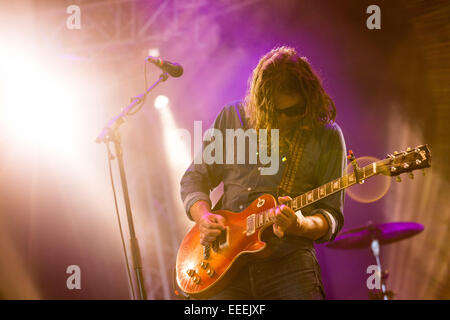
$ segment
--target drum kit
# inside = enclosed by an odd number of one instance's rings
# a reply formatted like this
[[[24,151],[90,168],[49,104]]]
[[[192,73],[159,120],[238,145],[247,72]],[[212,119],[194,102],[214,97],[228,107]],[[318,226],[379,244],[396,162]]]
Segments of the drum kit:
[[[379,254],[380,254],[380,246],[390,244],[405,239],[409,238],[419,233],[424,230],[424,226],[422,224],[411,222],[393,222],[381,224],[373,224],[370,222],[365,226],[342,231],[334,241],[327,244],[326,247],[337,249],[358,249],[371,248],[372,254],[374,255],[377,265],[380,279],[381,291],[374,291],[369,293],[369,299],[376,300],[390,300],[394,295],[391,291],[387,291],[385,281],[388,275],[388,270],[383,271],[381,265]]]

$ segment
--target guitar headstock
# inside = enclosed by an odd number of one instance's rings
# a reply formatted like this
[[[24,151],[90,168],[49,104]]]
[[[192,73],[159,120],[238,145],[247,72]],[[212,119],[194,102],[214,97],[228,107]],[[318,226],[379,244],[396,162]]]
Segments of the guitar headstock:
[[[431,152],[428,147],[428,145],[422,145],[414,148],[409,148],[405,151],[397,152],[397,151],[392,154],[388,154],[387,158],[378,162],[377,164],[377,168],[380,172],[382,174],[389,176],[397,176],[403,173],[411,172],[415,170],[429,168],[431,165]]]

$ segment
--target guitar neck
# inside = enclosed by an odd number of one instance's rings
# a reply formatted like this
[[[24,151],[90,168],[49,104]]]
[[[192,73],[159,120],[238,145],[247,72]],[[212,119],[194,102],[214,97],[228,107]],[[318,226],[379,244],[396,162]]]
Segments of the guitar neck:
[[[296,197],[286,203],[285,204],[295,211],[297,211],[307,206],[353,185],[357,183],[357,182],[354,172],[331,181],[310,191]],[[382,161],[376,162],[359,169],[358,174],[360,180],[365,180],[378,174],[377,170],[377,166],[384,163],[383,159]],[[250,222],[250,224],[255,223],[255,227],[259,228],[269,224],[273,223],[274,217],[269,215],[269,210],[258,213],[254,216],[255,221]]]
[[[314,189],[296,197],[286,204],[295,211],[299,210],[311,204],[329,196],[353,185],[357,183],[356,177],[354,171],[353,173],[340,177]],[[377,162],[373,162],[373,163],[364,167],[360,169],[359,173],[358,173],[360,180],[364,180],[374,176],[378,174],[377,169]]]

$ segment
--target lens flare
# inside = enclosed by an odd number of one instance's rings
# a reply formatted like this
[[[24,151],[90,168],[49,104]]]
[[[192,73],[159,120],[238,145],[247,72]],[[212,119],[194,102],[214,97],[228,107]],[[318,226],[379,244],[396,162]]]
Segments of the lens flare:
[[[374,202],[381,199],[385,195],[389,189],[391,184],[391,178],[387,176],[381,175],[377,175],[369,179],[368,179],[362,184],[355,185],[347,189],[346,188],[346,193],[349,197],[358,202],[365,203],[369,203]],[[361,157],[356,159],[358,164],[361,168],[379,160],[379,159],[369,156]],[[353,168],[350,164],[345,168],[345,172],[348,174],[353,172]]]
[[[31,56],[24,56],[16,52],[3,52],[1,66],[3,71],[1,75],[2,91],[0,114],[0,122],[2,129],[12,143],[19,143],[23,146],[36,147],[42,150],[52,150],[60,152],[71,152],[71,145],[82,128],[76,127],[79,122],[79,108],[76,104],[77,99],[74,91],[69,84],[60,79],[66,79],[68,75],[61,75],[59,71],[53,70],[39,62],[39,60]]]

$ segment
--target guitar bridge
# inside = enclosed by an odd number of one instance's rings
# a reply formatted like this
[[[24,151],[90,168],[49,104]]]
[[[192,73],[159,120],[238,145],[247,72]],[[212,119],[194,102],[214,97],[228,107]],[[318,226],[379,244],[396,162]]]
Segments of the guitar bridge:
[[[226,229],[221,231],[221,233],[217,238],[217,239],[212,242],[212,250],[217,253],[219,250],[223,250],[229,247],[229,227],[226,227]]]

